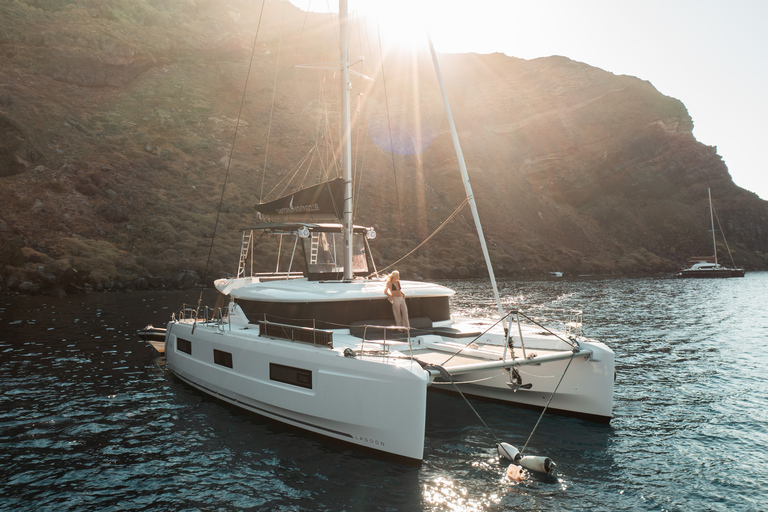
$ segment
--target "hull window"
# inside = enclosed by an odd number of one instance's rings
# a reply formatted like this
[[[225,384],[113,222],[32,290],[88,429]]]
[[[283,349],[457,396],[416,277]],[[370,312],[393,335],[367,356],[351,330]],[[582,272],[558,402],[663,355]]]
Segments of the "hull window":
[[[270,379],[275,381],[300,387],[308,389],[312,389],[312,372],[309,370],[293,367],[272,363],[270,363]]]
[[[233,368],[233,363],[232,354],[224,351],[214,349],[213,353],[214,357],[214,363],[223,366],[230,368]]]
[[[192,354],[192,345],[190,341],[176,337],[176,347],[178,351],[186,353],[190,355]]]

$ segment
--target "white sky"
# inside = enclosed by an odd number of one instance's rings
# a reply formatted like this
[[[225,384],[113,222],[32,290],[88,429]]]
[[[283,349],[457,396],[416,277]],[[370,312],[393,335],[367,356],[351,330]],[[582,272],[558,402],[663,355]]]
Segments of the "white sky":
[[[350,0],[350,9],[361,11],[376,10],[381,26],[402,26],[401,33],[404,37],[417,31],[416,24],[428,24],[437,52],[504,53],[511,56],[527,59],[553,55],[561,55],[618,74],[631,75],[651,82],[661,93],[682,100],[694,121],[694,135],[698,141],[717,148],[737,185],[768,199],[768,167],[764,144],[768,145],[768,38],[765,34],[768,21],[768,0],[469,0]],[[290,0],[298,7],[315,11],[337,10],[338,0]]]

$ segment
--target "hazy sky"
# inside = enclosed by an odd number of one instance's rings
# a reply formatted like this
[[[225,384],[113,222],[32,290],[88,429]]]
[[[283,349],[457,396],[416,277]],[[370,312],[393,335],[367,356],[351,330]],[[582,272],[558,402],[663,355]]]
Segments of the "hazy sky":
[[[473,0],[464,2],[445,0],[350,0],[350,8],[359,11],[376,11],[381,26],[400,26],[399,31],[405,40],[420,32],[418,25],[428,24],[437,52],[504,53],[511,56],[528,59],[558,54],[618,74],[632,75],[651,82],[661,93],[682,100],[694,121],[694,136],[702,143],[717,147],[737,185],[768,199],[768,158],[763,154],[768,142],[768,38],[765,34],[768,17],[768,0]],[[290,0],[298,7],[315,11],[335,10],[339,0]]]

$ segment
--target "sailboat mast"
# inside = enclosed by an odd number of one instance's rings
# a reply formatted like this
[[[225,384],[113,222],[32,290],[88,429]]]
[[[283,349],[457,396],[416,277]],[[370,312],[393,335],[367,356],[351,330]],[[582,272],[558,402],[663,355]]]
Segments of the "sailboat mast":
[[[342,117],[341,121],[342,163],[342,175],[344,182],[344,198],[342,226],[344,249],[343,253],[344,280],[353,280],[353,253],[352,238],[353,234],[352,217],[352,183],[351,160],[351,129],[350,92],[351,86],[349,68],[349,35],[348,0],[339,0],[340,45],[341,67],[341,93]]]
[[[504,317],[504,311],[499,294],[494,272],[481,225],[474,196],[469,179],[463,154],[458,137],[443,81],[436,53],[430,36],[428,36],[428,42],[444,103],[447,117],[461,173],[466,195],[468,199],[488,271],[495,298],[500,315]],[[508,323],[504,321],[505,328]]]
[[[718,264],[717,257],[717,253],[715,233],[714,222],[711,195],[711,190],[709,187],[708,190],[709,204],[710,210],[711,224],[713,243],[713,249],[715,262],[716,266]]]

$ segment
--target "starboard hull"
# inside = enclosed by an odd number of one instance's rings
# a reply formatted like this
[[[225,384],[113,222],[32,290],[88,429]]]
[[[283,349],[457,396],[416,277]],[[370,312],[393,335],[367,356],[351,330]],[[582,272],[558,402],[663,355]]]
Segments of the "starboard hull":
[[[455,378],[462,392],[466,395],[510,403],[539,410],[546,407],[549,412],[578,417],[599,423],[609,423],[612,418],[613,391],[615,375],[614,370],[614,354],[599,342],[591,345],[593,352],[588,356],[575,356],[571,362],[567,359],[542,365],[530,365],[517,368],[523,383],[531,385],[530,389],[518,389],[514,391],[509,387],[510,378],[506,372],[477,372]],[[462,381],[481,382],[463,384]],[[564,378],[560,382],[560,376],[564,373]],[[451,386],[444,386],[448,392]]]

